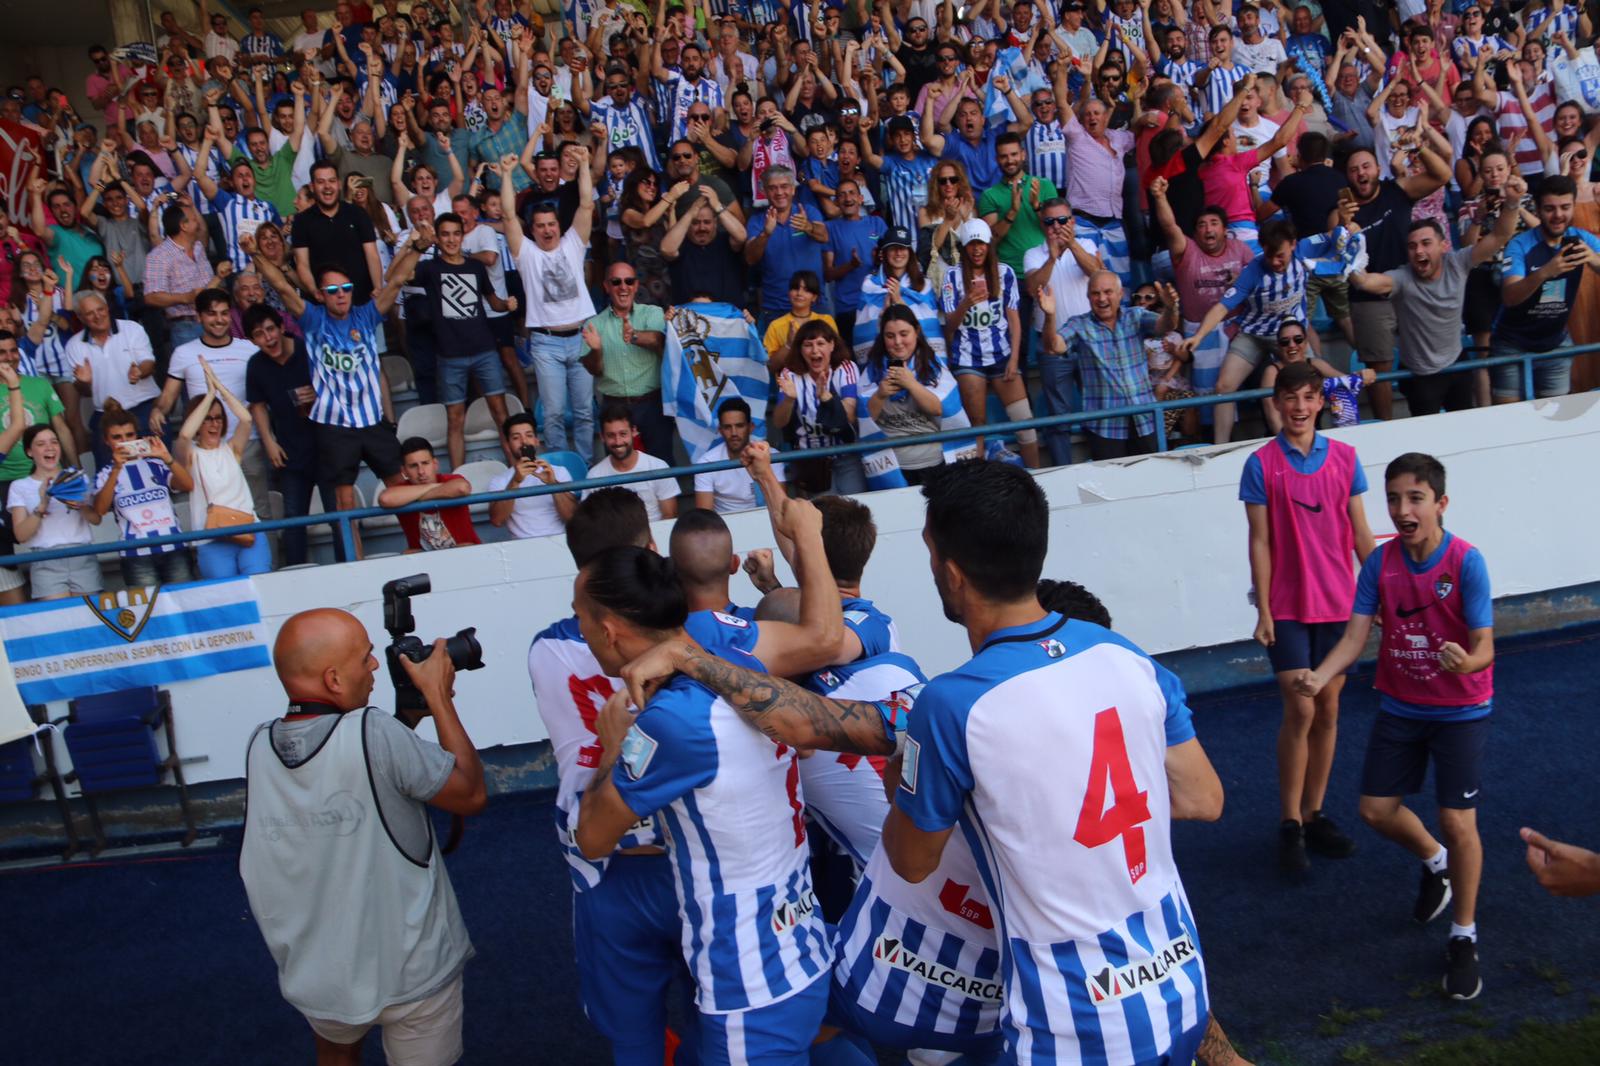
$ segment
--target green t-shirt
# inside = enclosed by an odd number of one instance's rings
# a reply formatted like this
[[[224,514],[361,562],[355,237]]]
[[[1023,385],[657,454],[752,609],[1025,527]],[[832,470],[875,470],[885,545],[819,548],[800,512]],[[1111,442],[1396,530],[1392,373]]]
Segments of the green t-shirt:
[[[27,425],[48,424],[53,417],[64,415],[64,407],[51,382],[46,378],[22,374],[20,384]],[[28,476],[32,469],[32,462],[22,449],[19,442],[0,461],[0,480],[10,481]],[[0,429],[10,428],[9,404],[0,403]]]
[[[87,234],[79,228],[67,229],[55,223],[47,227],[51,235],[49,246],[52,253],[53,267],[64,284],[66,280],[62,263],[68,263],[72,266],[74,287],[84,277],[86,263],[91,257],[104,254],[104,248],[98,237]]]
[[[640,346],[625,343],[622,338],[622,320],[608,307],[589,321],[599,334],[603,345],[603,373],[594,385],[600,395],[617,396],[640,396],[659,388],[662,355]],[[631,316],[633,327],[637,332],[665,332],[666,325],[663,308],[655,305],[635,304]]]
[[[1023,275],[1023,261],[1027,251],[1044,243],[1044,234],[1026,185],[1016,218],[996,250],[1000,260],[1012,269],[1020,281]],[[1002,221],[1011,208],[1011,187],[1003,184],[985,190],[979,201],[977,211],[979,217],[995,213]],[[1050,180],[1037,178],[1039,185],[1038,199],[1041,204],[1060,195]],[[1023,174],[1023,181],[1030,181],[1030,176]]]
[[[287,141],[271,158],[268,165],[264,167],[236,149],[233,159],[245,158],[249,161],[255,177],[257,197],[272,203],[282,217],[287,218],[294,216],[296,187],[293,178],[293,170],[297,157],[297,152],[292,142]]]

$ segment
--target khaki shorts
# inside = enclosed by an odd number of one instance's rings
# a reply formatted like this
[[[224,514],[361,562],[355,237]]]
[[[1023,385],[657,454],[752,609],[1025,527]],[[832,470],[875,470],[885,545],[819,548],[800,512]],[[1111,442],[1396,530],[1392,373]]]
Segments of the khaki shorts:
[[[359,1043],[375,1025],[381,1028],[385,1057],[390,1066],[450,1066],[460,1060],[464,1053],[462,1037],[463,1017],[463,979],[459,976],[435,994],[424,999],[388,1007],[369,1023],[350,1024],[305,1016],[311,1028],[325,1040],[344,1045]]]
[[[1348,281],[1342,276],[1311,275],[1306,281],[1307,308],[1313,312],[1319,296],[1326,306],[1329,317],[1336,321],[1351,316]]]

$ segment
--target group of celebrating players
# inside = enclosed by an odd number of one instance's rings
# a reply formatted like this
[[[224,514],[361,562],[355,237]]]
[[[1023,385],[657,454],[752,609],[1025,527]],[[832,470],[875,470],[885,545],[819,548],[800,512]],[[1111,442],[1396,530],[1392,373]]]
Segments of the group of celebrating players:
[[[930,682],[860,584],[877,535],[868,508],[848,498],[788,499],[773,475],[766,445],[754,442],[745,455],[799,589],[779,587],[769,551],[753,552],[743,565],[765,597],[753,611],[732,603],[728,582],[740,567],[727,525],[709,510],[679,516],[662,556],[636,495],[612,488],[587,495],[566,531],[577,566],[573,615],[537,635],[528,668],[558,764],[557,830],[573,870],[575,942],[583,1007],[621,1063],[660,1064],[670,1039],[681,1063],[876,1063],[874,1047],[907,1050],[914,1062],[1220,1063],[1240,1061],[1210,1014],[1201,941],[1171,850],[1171,820],[1219,818],[1224,790],[1198,739],[1180,679],[1114,631],[1099,601],[1071,582],[1042,581],[1049,517],[1044,491],[1023,469],[979,459],[948,465],[924,486],[929,564],[946,617],[967,629],[973,658]],[[1241,482],[1261,624],[1286,705],[1279,745],[1285,871],[1304,873],[1306,850],[1345,856],[1355,846],[1321,811],[1336,731],[1339,684],[1378,621],[1380,709],[1363,770],[1362,818],[1425,863],[1418,921],[1454,907],[1444,992],[1468,1000],[1480,992],[1473,910],[1481,860],[1473,818],[1492,689],[1493,633],[1487,574],[1478,550],[1444,529],[1445,472],[1435,458],[1411,452],[1389,463],[1384,490],[1397,535],[1378,548],[1364,518],[1365,476],[1352,448],[1315,432],[1323,394],[1309,366],[1280,374],[1273,399],[1286,428],[1249,459]],[[1443,846],[1401,801],[1420,788],[1430,758],[1436,765]],[[674,990],[693,990],[691,1019],[667,1031]],[[824,874],[844,864],[844,891],[833,901]]]

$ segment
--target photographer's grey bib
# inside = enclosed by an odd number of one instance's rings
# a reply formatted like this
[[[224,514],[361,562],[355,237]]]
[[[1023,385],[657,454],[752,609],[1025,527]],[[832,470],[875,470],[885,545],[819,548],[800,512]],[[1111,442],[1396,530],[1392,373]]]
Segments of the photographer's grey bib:
[[[342,714],[320,744],[295,759],[292,743],[288,755],[280,755],[269,733],[285,724],[277,721],[258,727],[247,748],[247,804],[240,867],[251,909],[279,969],[280,989],[288,1002],[310,1016],[353,1024],[369,1023],[384,1007],[423,999],[454,978],[473,951],[429,823],[396,834],[386,820],[411,819],[427,823],[426,805],[416,802],[379,808],[364,740],[368,709]],[[426,839],[426,850],[414,856],[403,851],[399,839]]]

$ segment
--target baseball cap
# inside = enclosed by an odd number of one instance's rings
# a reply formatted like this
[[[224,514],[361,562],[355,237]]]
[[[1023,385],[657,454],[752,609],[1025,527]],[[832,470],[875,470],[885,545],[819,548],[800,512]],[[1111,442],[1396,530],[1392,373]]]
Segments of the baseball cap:
[[[1085,10],[1085,5],[1079,0],[1070,0],[1063,6],[1063,11],[1077,11],[1081,12]]]
[[[902,131],[915,133],[915,125],[911,119],[905,116],[897,116],[889,120],[887,127],[887,133],[894,134]]]
[[[963,223],[956,233],[959,245],[964,246],[974,241],[992,243],[992,233],[989,226],[981,219],[973,218]]]
[[[888,228],[878,241],[878,248],[882,250],[897,246],[915,250],[915,243],[909,230],[902,226],[893,226]]]

